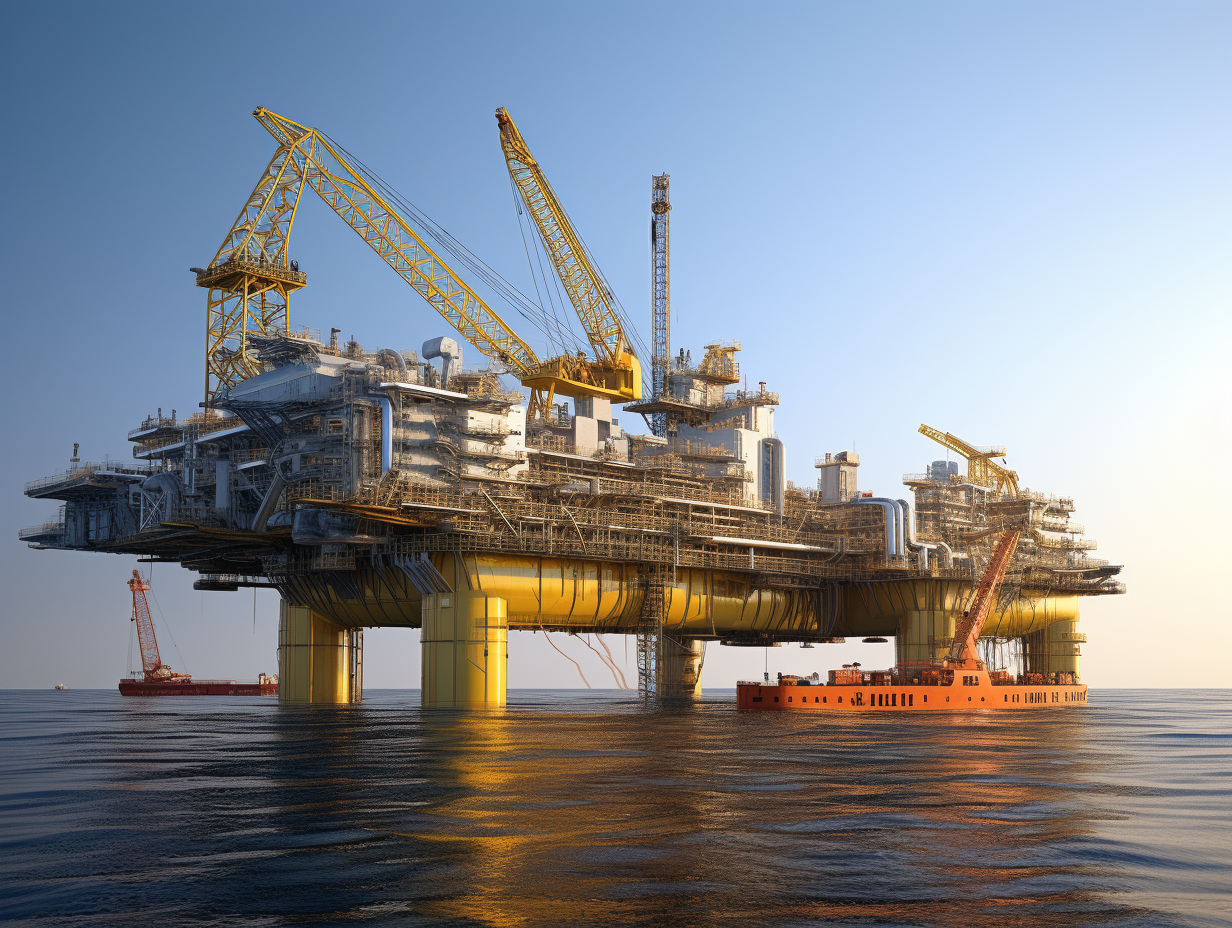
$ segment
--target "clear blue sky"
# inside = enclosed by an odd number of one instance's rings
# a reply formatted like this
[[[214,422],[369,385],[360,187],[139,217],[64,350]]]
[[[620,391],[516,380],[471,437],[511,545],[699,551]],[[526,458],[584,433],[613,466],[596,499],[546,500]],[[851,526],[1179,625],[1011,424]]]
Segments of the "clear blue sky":
[[[273,148],[249,112],[259,104],[325,130],[527,292],[531,289],[492,113],[509,107],[626,308],[647,326],[649,175],[672,173],[674,343],[695,349],[711,338],[740,338],[749,380],[765,380],[784,397],[777,421],[794,481],[812,483],[814,455],[857,446],[861,486],[892,495],[939,450],[914,431],[922,420],[981,443],[1004,443],[1026,486],[1073,494],[1099,556],[1125,563],[1129,595],[1084,604],[1085,676],[1093,685],[1229,685],[1229,609],[1232,296],[1232,5],[1115,3],[646,4],[9,4],[3,34],[3,307],[9,347],[2,369],[6,452],[0,459],[1,686],[112,686],[126,666],[129,558],[26,550],[15,533],[54,514],[52,506],[23,498],[22,482],[62,470],[75,440],[88,460],[131,455],[124,434],[157,407],[192,412],[200,400],[205,298],[187,270],[211,258]],[[411,347],[445,331],[439,319],[337,219],[306,193],[291,248],[311,280],[293,304],[293,322],[353,334],[367,346]],[[154,589],[191,672],[245,678],[275,667],[276,598],[248,594],[194,594],[186,570],[157,567]],[[368,686],[418,686],[417,632],[369,631]],[[530,635],[511,635],[511,685],[580,686],[574,668]],[[771,670],[821,671],[853,656],[888,664],[888,653],[852,646],[773,652]],[[711,648],[705,682],[716,687],[761,670],[762,653]],[[611,681],[579,642],[563,642],[597,686]]]

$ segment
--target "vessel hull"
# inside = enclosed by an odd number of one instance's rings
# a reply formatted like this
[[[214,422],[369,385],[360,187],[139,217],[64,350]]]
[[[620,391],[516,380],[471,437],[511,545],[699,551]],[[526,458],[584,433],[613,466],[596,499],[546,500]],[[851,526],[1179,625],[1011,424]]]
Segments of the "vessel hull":
[[[180,683],[174,682],[148,682],[132,680],[121,680],[119,684],[120,695],[134,697],[183,696],[278,696],[278,683],[239,683],[232,681],[193,681]]]
[[[992,685],[983,680],[971,685],[954,684],[946,686],[924,685],[887,686],[883,685],[817,685],[809,686],[742,683],[737,684],[737,709],[741,711],[784,711],[844,713],[890,712],[894,713],[989,710],[1036,710],[1080,707],[1087,704],[1087,687],[1083,684],[1052,685]]]

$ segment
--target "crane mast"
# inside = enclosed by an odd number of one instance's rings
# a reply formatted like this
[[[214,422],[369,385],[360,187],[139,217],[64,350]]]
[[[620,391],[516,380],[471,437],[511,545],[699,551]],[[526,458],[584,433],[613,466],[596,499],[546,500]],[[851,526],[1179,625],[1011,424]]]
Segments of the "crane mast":
[[[546,253],[585,330],[595,356],[594,361],[563,356],[544,363],[544,368],[551,376],[542,380],[542,387],[570,396],[596,396],[622,403],[640,399],[642,392],[640,365],[621,322],[615,299],[569,219],[541,168],[504,107],[496,111],[502,148],[510,175],[538,231]],[[559,365],[556,371],[547,371],[550,364]]]
[[[205,407],[212,407],[215,394],[259,372],[248,350],[249,338],[288,332],[290,320],[290,293],[306,284],[306,276],[288,256],[290,233],[302,189],[302,175],[289,146],[279,146],[207,269],[192,269],[197,272],[197,285],[207,289]]]
[[[978,448],[949,433],[945,433],[921,423],[919,432],[968,460],[968,478],[972,483],[991,488],[998,496],[1004,494],[1017,495],[1019,491],[1016,472],[1005,468],[995,463],[992,458],[1005,456],[1005,448],[1001,446],[989,448]]]
[[[950,663],[959,663],[971,667],[975,661],[977,644],[996,592],[1012,559],[1019,537],[1019,530],[1015,528],[1005,531],[994,550],[982,577],[973,603],[957,626],[947,659]]]
[[[128,583],[133,599],[133,608],[132,619],[136,624],[144,671],[147,678],[154,676],[163,667],[145,593],[150,587],[149,583],[141,579],[139,572],[135,569]]]
[[[667,394],[671,347],[670,342],[670,215],[669,174],[652,176],[651,206],[652,300],[652,399],[660,399]],[[667,437],[667,412],[659,411],[651,414],[650,423],[654,435],[661,437]]]
[[[198,285],[210,289],[206,363],[206,406],[212,406],[217,392],[257,372],[247,353],[248,337],[288,330],[288,315],[281,294],[304,285],[307,276],[286,256],[295,212],[304,184],[316,192],[364,241],[470,343],[487,356],[505,363],[522,379],[537,374],[542,365],[533,351],[423,240],[377,190],[375,179],[319,132],[260,107],[252,114],[280,144],[278,150],[209,267],[195,270]],[[283,309],[260,315],[250,308],[266,300]]]
[[[128,583],[133,599],[133,610],[131,619],[136,623],[145,681],[149,682],[184,681],[192,679],[189,675],[174,672],[162,663],[152,620],[145,593],[151,588],[149,582],[142,579],[138,571],[133,569],[132,576]]]

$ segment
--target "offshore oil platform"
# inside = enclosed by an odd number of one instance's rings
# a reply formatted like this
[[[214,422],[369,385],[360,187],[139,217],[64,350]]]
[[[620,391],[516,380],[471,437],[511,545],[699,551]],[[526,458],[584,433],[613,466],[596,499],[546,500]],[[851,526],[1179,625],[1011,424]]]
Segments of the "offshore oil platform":
[[[651,189],[652,345],[643,344],[509,115],[496,115],[538,300],[526,297],[328,136],[259,107],[254,114],[278,147],[213,260],[192,272],[208,296],[204,400],[194,415],[150,415],[129,433],[133,462],[82,463],[75,448],[68,471],[26,484],[28,497],[63,501],[58,518],[19,533],[32,547],[130,554],[195,570],[200,591],[272,586],[281,596],[277,687],[284,702],[345,703],[362,699],[364,627],[421,627],[424,706],[498,706],[505,702],[508,632],[636,635],[639,690],[650,699],[686,698],[700,692],[706,642],[754,646],[894,638],[899,668],[944,663],[1002,533],[1014,528],[1017,540],[977,635],[982,666],[1008,680],[1080,681],[1079,597],[1123,593],[1118,566],[1093,558],[1070,499],[1021,489],[1001,447],[979,447],[923,425],[921,430],[967,464],[941,460],[903,479],[914,499],[875,497],[858,489],[855,452],[817,456],[817,488],[798,488],[785,478],[784,447],[775,434],[776,392],[740,387],[739,342],[721,341],[673,355],[670,337],[670,203],[668,175],[654,176]],[[310,187],[449,323],[453,332],[409,349],[373,349],[290,325],[290,298],[308,279],[288,252],[296,207]],[[495,309],[498,302],[534,327],[553,354],[544,361]],[[648,424],[649,434],[627,432],[613,412],[618,407]],[[467,344],[486,357],[483,369],[463,366]]]

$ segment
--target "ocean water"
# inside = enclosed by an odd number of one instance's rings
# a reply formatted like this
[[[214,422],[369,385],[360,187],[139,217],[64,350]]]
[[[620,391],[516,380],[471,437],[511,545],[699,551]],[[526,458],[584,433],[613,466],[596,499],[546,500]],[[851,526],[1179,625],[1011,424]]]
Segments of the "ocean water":
[[[281,708],[270,699],[127,699],[102,691],[0,692],[0,919],[38,926],[183,925],[680,925],[1211,926],[1232,924],[1232,691],[1094,691],[1088,707],[1061,711],[857,718],[734,712],[734,691],[713,690],[693,708],[647,712],[624,692],[514,691],[503,713],[423,712],[414,691],[370,691],[361,707]]]

